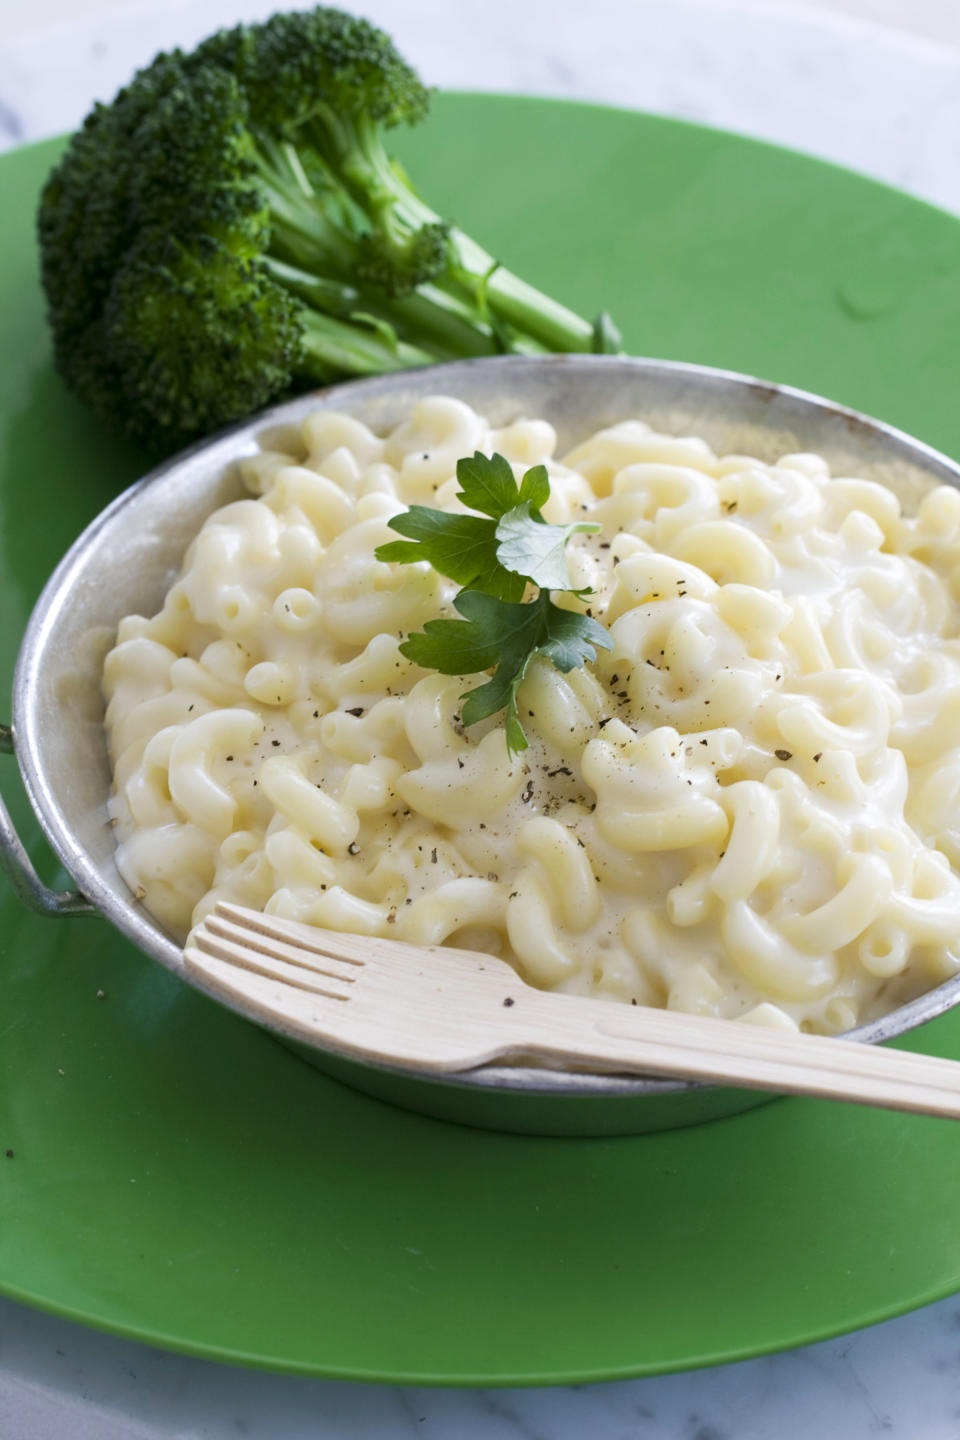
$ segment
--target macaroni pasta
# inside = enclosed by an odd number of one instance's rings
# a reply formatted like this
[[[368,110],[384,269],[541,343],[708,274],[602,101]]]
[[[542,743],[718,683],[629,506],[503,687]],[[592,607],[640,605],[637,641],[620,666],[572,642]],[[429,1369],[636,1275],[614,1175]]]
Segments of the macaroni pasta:
[[[771,466],[745,456],[715,456],[702,440],[666,437],[633,420],[596,433],[558,461],[551,425],[527,419],[497,430],[459,400],[435,397],[382,439],[350,416],[321,410],[304,422],[300,454],[263,452],[240,466],[250,496],[217,510],[198,533],[158,616],[123,620],[104,671],[120,870],[154,917],[179,938],[219,900],[230,900],[324,927],[501,953],[535,986],[769,1024],[837,1033],[885,1012],[956,973],[960,948],[960,493],[934,488],[908,519],[891,491],[859,478],[833,477],[817,455],[787,455]],[[614,647],[588,669],[563,674],[535,660],[519,694],[530,749],[511,758],[498,716],[465,731],[459,696],[477,682],[422,672],[398,651],[404,636],[450,608],[455,588],[426,565],[394,566],[373,559],[391,516],[413,502],[456,509],[456,460],[477,450],[503,452],[518,471],[545,462],[551,481],[548,521],[597,520],[601,533],[577,536],[568,548],[574,586],[593,589],[580,604],[609,627]]]

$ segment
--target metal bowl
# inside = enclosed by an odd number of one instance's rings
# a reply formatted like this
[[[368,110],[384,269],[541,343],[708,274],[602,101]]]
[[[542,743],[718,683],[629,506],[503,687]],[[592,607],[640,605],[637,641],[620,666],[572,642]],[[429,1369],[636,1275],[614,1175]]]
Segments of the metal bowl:
[[[0,748],[15,750],[24,782],[47,839],[78,887],[77,892],[52,893],[39,882],[0,801],[0,859],[24,902],[50,916],[101,913],[146,954],[182,976],[181,948],[138,904],[117,871],[105,807],[111,782],[103,729],[100,666],[122,615],[153,614],[159,608],[191,539],[209,513],[241,493],[233,462],[256,451],[265,433],[296,425],[315,408],[345,410],[379,431],[399,423],[414,402],[429,394],[456,395],[501,425],[523,415],[545,417],[555,424],[561,451],[601,426],[636,416],[664,433],[701,435],[720,453],[742,453],[769,460],[800,450],[822,453],[834,470],[879,481],[910,504],[933,483],[960,485],[960,466],[903,433],[816,396],[733,373],[673,362],[594,356],[486,358],[345,384],[276,407],[175,457],[117,498],[81,535],[55,571],[33,611],[20,651],[14,680],[13,727],[0,727]],[[442,1081],[296,1044],[299,1052],[324,1071],[393,1103],[461,1122],[521,1132],[577,1135],[631,1133],[696,1123],[749,1108],[771,1097],[751,1091],[606,1075],[488,1066]],[[874,1043],[898,1037],[960,1001],[959,976],[850,1035]]]

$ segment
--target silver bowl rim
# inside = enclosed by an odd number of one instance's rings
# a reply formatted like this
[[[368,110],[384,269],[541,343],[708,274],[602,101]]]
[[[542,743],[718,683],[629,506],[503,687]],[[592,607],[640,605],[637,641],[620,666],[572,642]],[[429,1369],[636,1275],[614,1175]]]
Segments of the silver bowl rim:
[[[507,377],[514,369],[535,366],[625,367],[640,378],[644,373],[719,382],[828,414],[842,421],[851,432],[863,431],[960,489],[960,464],[900,429],[811,392],[722,368],[655,358],[575,354],[565,355],[485,357],[356,380],[314,390],[271,407],[202,440],[162,462],[110,502],[79,535],[50,576],[34,606],[21,641],[14,674],[12,705],[15,751],[24,786],[48,843],[87,901],[142,951],[200,991],[204,988],[184,973],[179,945],[131,899],[121,903],[62,817],[56,798],[37,758],[38,656],[63,607],[69,603],[72,584],[90,544],[146,488],[202,454],[221,470],[237,459],[243,445],[270,428],[298,423],[315,408],[375,395],[423,376],[425,387],[435,394],[475,367],[499,367]],[[316,1050],[385,1073],[466,1088],[601,1098],[665,1095],[716,1088],[699,1082],[672,1081],[607,1074],[489,1065],[454,1075],[435,1076],[412,1067],[375,1063],[325,1044]],[[934,1019],[960,1003],[960,974],[886,1015],[845,1033],[843,1038],[866,1043],[884,1043]],[[266,1030],[303,1041],[248,1010],[242,1003],[217,1000]]]

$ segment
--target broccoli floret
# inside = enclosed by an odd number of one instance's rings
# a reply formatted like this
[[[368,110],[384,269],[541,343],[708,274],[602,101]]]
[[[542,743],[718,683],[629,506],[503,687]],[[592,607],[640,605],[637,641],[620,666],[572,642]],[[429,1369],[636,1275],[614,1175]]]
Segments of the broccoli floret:
[[[310,11],[277,14],[262,24],[221,31],[199,45],[187,63],[200,72],[212,63],[237,77],[248,95],[253,123],[265,132],[293,138],[324,108],[345,126],[392,128],[401,123],[418,124],[428,115],[429,93],[413,69],[400,57],[389,36],[366,21],[331,8],[320,7]]]
[[[149,231],[117,275],[105,305],[104,322],[117,378],[142,421],[139,435],[160,446],[185,444],[196,435],[266,406],[303,364],[303,330],[298,302],[259,267],[216,238],[204,234],[188,249],[171,235]]]
[[[410,294],[418,287],[443,276],[450,263],[450,227],[440,222],[423,224],[403,240],[388,243],[378,232],[363,236],[356,273],[358,280],[380,288],[393,297]]]
[[[520,351],[617,349],[620,338],[605,315],[593,326],[512,275],[475,242],[430,210],[383,147],[386,129],[425,118],[429,93],[383,32],[341,12],[323,7],[217,32],[190,53],[161,54],[107,105],[96,105],[47,181],[37,217],[56,364],[69,385],[103,420],[158,449],[172,449],[311,384],[467,356]]]

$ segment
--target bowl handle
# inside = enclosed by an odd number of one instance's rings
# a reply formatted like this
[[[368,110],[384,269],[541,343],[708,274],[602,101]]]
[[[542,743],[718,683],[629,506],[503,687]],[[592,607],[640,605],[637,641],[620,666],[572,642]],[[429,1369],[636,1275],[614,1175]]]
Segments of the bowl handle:
[[[0,797],[0,871],[6,873],[17,896],[30,908],[46,916],[80,916],[97,914],[96,908],[79,891],[55,891],[45,886],[38,876],[14,828],[6,807]],[[14,754],[13,732],[10,726],[0,724],[0,753]]]

